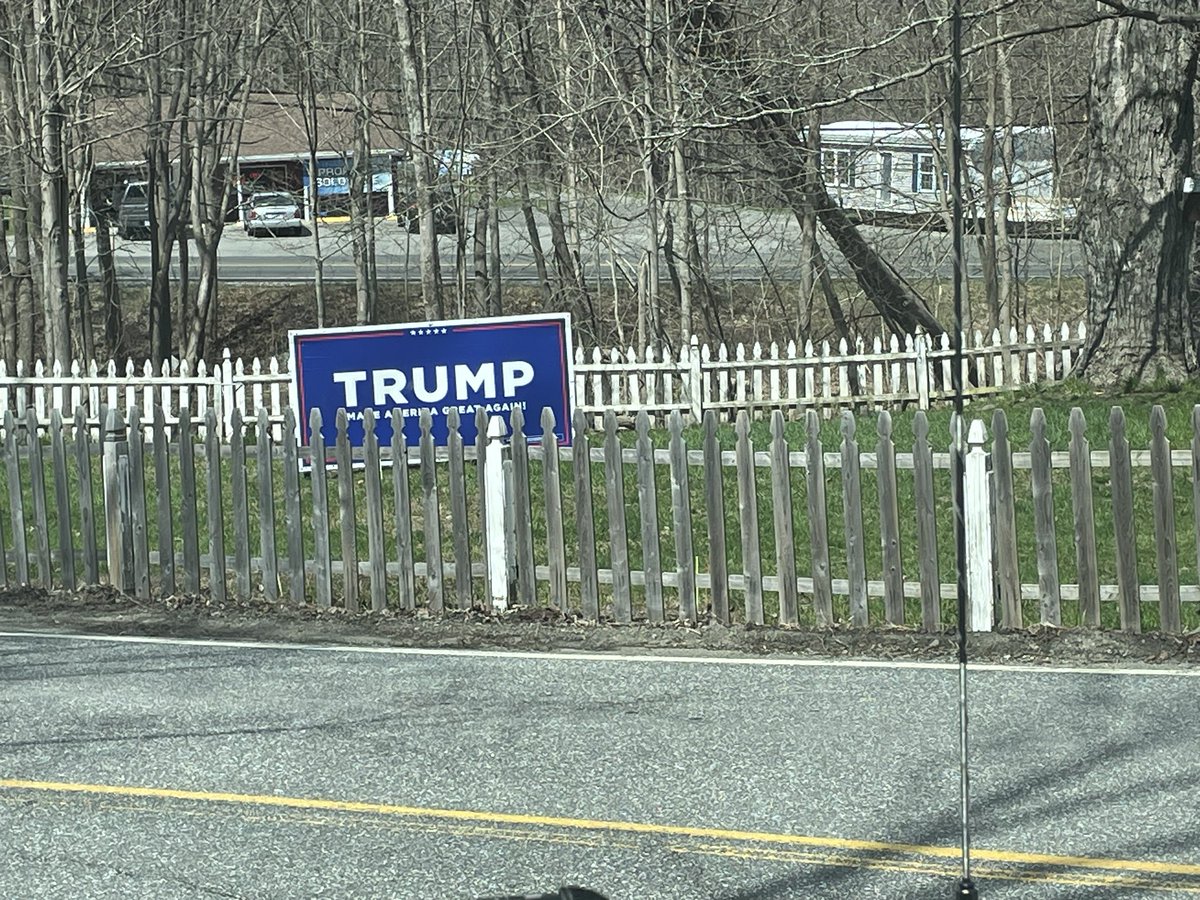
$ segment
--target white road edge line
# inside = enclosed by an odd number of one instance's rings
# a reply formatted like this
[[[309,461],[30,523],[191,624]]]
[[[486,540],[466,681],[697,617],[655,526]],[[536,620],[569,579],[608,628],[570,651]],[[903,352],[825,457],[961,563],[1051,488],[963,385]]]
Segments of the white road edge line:
[[[105,643],[155,644],[235,649],[252,649],[410,656],[494,658],[551,661],[578,661],[694,664],[810,668],[957,670],[957,662],[776,657],[696,656],[692,655],[615,653],[562,650],[531,651],[455,648],[432,648],[199,639],[141,636],[100,635],[46,632],[0,631],[0,638],[12,638]],[[974,663],[970,668],[975,671],[1047,675],[1090,675],[1200,678],[1200,668],[1077,667],[1073,666]]]

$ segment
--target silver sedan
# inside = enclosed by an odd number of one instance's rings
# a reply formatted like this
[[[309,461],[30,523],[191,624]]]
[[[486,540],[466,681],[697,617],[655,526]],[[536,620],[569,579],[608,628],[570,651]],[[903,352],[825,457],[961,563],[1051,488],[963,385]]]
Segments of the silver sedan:
[[[305,234],[301,207],[292,195],[282,192],[265,192],[253,194],[247,202],[244,223],[245,231],[251,236],[276,235],[283,233]]]

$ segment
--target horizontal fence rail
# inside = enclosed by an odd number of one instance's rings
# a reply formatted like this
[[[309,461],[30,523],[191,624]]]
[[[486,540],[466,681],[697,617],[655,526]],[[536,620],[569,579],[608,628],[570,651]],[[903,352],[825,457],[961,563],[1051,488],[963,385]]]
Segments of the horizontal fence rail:
[[[610,410],[598,431],[577,411],[570,446],[558,447],[550,414],[543,415],[544,440],[528,445],[521,410],[514,411],[506,444],[480,412],[476,442],[465,446],[453,414],[448,447],[435,448],[427,415],[418,446],[407,447],[400,428],[380,442],[374,413],[366,413],[364,446],[350,446],[344,410],[332,427],[313,414],[314,447],[297,446],[292,412],[285,407],[277,438],[266,406],[245,422],[234,408],[232,438],[225,438],[215,406],[194,417],[185,405],[170,426],[162,404],[107,409],[98,437],[82,404],[69,419],[52,409],[45,428],[31,407],[20,417],[4,412],[0,501],[0,582],[73,590],[82,584],[106,583],[139,597],[180,593],[375,610],[468,610],[496,601],[548,607],[589,620],[701,620],[789,625],[878,624],[939,630],[956,595],[952,533],[950,428],[919,410],[899,425],[889,412],[842,413],[832,422],[810,409],[798,423],[777,412],[758,424],[743,409],[731,433],[709,409],[692,429],[678,410],[657,430],[644,410],[627,431]],[[976,630],[1046,623],[1182,632],[1200,596],[1200,406],[1194,411],[1188,447],[1171,448],[1163,409],[1155,406],[1139,447],[1131,448],[1123,410],[1089,425],[1077,409],[1053,442],[1044,412],[1036,409],[1018,444],[1003,411],[970,423],[965,461],[970,624]]]
[[[950,336],[918,334],[898,339],[813,344],[710,346],[694,339],[677,350],[575,350],[575,407],[598,424],[607,411],[628,419],[645,410],[657,426],[677,410],[693,425],[710,409],[729,422],[744,408],[757,420],[777,410],[821,409],[828,416],[838,409],[868,407],[879,409],[910,405],[925,409],[951,396],[953,347]],[[0,415],[9,410],[20,420],[32,408],[41,427],[48,427],[52,410],[71,417],[80,407],[98,435],[105,410],[162,407],[168,428],[176,426],[181,409],[188,407],[202,427],[208,409],[214,410],[223,436],[231,437],[235,410],[246,423],[266,409],[274,440],[280,440],[284,410],[292,404],[289,360],[232,360],[227,350],[222,360],[211,367],[202,360],[194,369],[184,361],[166,361],[161,365],[107,362],[19,366],[11,373],[0,361]],[[1024,340],[1014,327],[1004,340],[998,330],[966,340],[967,393],[980,395],[1064,380],[1071,372],[1086,338],[1084,326],[1063,326],[1025,327]]]

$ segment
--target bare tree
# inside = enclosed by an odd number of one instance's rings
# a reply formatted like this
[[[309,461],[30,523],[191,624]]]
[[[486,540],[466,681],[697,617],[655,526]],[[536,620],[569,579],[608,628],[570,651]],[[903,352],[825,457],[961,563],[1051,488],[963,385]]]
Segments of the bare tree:
[[[1186,24],[1167,24],[1129,15],[1102,23],[1096,30],[1091,76],[1088,170],[1083,196],[1081,236],[1087,265],[1089,341],[1081,367],[1088,380],[1116,385],[1158,377],[1182,379],[1200,369],[1200,299],[1189,287],[1194,225],[1185,212],[1182,180],[1193,171],[1194,93],[1197,71],[1199,2],[1142,2],[1137,7],[1151,17],[1192,17]]]
[[[173,355],[172,259],[189,194],[191,169],[178,163],[185,145],[187,115],[191,100],[193,77],[188,47],[194,35],[189,26],[187,0],[172,4],[165,0],[147,0],[143,13],[145,57],[141,67],[147,107],[145,125],[151,252],[151,279],[149,313],[151,357],[156,367]]]
[[[42,275],[46,330],[46,348],[48,357],[66,364],[71,359],[69,276],[69,227],[67,167],[63,136],[66,113],[62,89],[65,80],[59,53],[59,35],[64,25],[58,0],[32,0],[38,93],[37,104],[40,120],[40,168]]]
[[[187,120],[190,131],[190,232],[198,254],[199,274],[195,302],[184,293],[183,354],[193,365],[204,355],[209,323],[214,321],[218,292],[218,253],[234,191],[234,179],[255,69],[263,50],[265,3],[257,2],[251,11],[240,5],[241,13],[253,13],[249,29],[230,31],[221,27],[225,10],[219,3],[205,4],[197,14],[197,33],[191,44],[191,69],[198,79],[197,89],[191,94]]]
[[[34,134],[28,114],[34,105],[28,91],[27,59],[17,53],[15,49],[26,46],[32,29],[27,9],[5,4],[0,9],[8,39],[0,47],[0,107],[5,145],[6,168],[9,173],[9,206],[11,218],[11,255],[6,239],[4,268],[8,287],[4,317],[6,328],[5,360],[12,366],[19,360],[32,363],[34,353],[34,304],[35,290],[30,223],[32,218],[31,202],[38,202],[33,175],[34,159],[32,152]]]
[[[426,71],[419,44],[423,22],[423,0],[394,0],[399,46],[399,69],[401,93],[408,121],[408,131],[421,236],[420,245],[420,261],[422,280],[422,293],[427,319],[440,318],[445,316],[435,218],[435,202],[432,169],[434,150],[428,122],[428,94],[425,88]]]

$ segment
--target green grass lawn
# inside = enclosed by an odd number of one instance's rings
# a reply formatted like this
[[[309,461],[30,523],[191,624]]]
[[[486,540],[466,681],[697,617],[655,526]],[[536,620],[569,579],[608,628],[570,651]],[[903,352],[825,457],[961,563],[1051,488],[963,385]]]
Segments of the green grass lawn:
[[[1110,396],[1098,395],[1080,385],[1069,384],[974,400],[966,412],[990,426],[995,410],[1005,410],[1014,452],[1029,450],[1031,410],[1044,408],[1052,450],[1067,450],[1069,409],[1078,405],[1086,416],[1092,450],[1108,449],[1110,408],[1117,403],[1126,411],[1128,439],[1133,450],[1149,448],[1149,410],[1158,403],[1167,411],[1167,433],[1173,448],[1187,449],[1193,437],[1192,408],[1200,399],[1197,388]],[[702,467],[691,466],[689,474],[694,560],[676,560],[668,466],[655,468],[660,555],[664,572],[686,567],[706,574],[712,565]],[[1176,467],[1173,484],[1180,584],[1197,585],[1196,529],[1191,468]],[[1152,487],[1148,468],[1133,468],[1138,566],[1141,584],[1156,584]],[[1070,585],[1077,580],[1069,471],[1057,468],[1053,474],[1054,508],[1060,581]],[[1102,584],[1116,583],[1111,496],[1107,469],[1095,467],[1093,480],[1098,559]],[[1023,584],[1037,583],[1030,470],[1015,470],[1020,577]],[[827,516],[833,579],[847,577],[841,472],[831,466],[826,472]],[[918,552],[912,469],[897,469],[904,580],[917,581]],[[334,559],[341,551],[336,477],[330,473],[328,522],[313,522],[310,478],[301,478],[302,534],[306,559],[314,557],[314,528],[327,527]],[[868,579],[882,578],[876,470],[863,468],[862,511]],[[801,578],[812,572],[805,469],[793,468],[790,473],[796,565]],[[949,471],[936,471],[939,580],[953,582],[953,545]],[[736,469],[723,469],[723,514],[729,572],[741,573],[743,566]],[[763,574],[774,575],[776,554],[770,470],[756,469],[759,536]],[[626,463],[621,470],[631,570],[642,569],[647,540],[640,532],[636,466]],[[592,461],[592,492],[599,568],[612,567],[605,465]],[[568,566],[578,565],[574,477],[568,453],[559,462]],[[541,464],[535,457],[530,472],[533,541],[537,564],[546,565],[546,523]],[[482,563],[481,513],[474,462],[465,465],[469,541],[473,562]],[[251,557],[261,557],[259,491],[253,446],[247,460],[248,533]],[[417,562],[426,558],[420,470],[407,469],[412,507],[408,512]],[[275,458],[272,468],[276,549],[286,584],[283,463]],[[155,462],[147,446],[146,465],[147,540],[152,551],[159,547]],[[442,558],[453,561],[447,465],[438,465]],[[181,553],[179,452],[176,446],[166,459],[170,477],[174,552]],[[197,445],[197,503],[201,554],[208,551],[206,471],[202,445]],[[82,551],[79,514],[80,473],[68,443],[68,490],[76,554]],[[364,477],[355,473],[355,529],[359,560],[368,559]],[[396,522],[391,471],[383,476],[385,550],[394,564]],[[58,539],[51,447],[43,445],[48,510],[45,531],[54,549]],[[91,478],[95,524],[103,570],[103,502],[100,456],[92,456]],[[893,438],[898,453],[912,452],[914,411],[892,412]],[[234,558],[231,471],[227,457],[222,464],[226,556]],[[940,408],[928,412],[933,449],[946,451],[950,440],[950,409]],[[37,530],[30,519],[33,498],[28,459],[22,454],[22,496],[30,554],[36,549]],[[15,577],[8,479],[0,489],[0,507],[10,580]],[[865,409],[856,414],[857,438],[861,452],[875,451],[877,413]],[[826,451],[837,451],[842,440],[837,416],[821,422],[821,439]],[[805,448],[804,421],[789,418],[785,433],[792,453]],[[756,451],[769,449],[769,421],[754,421],[750,434]],[[1184,628],[1200,627],[1198,604],[1184,604]],[[728,451],[736,445],[731,422],[718,428],[719,443]],[[684,431],[689,450],[701,449],[702,428],[692,426]],[[1077,604],[1063,600],[1062,613],[1065,625],[1079,623]],[[730,592],[734,620],[744,619],[744,598],[740,591]],[[1157,626],[1157,606],[1142,604],[1144,629]],[[778,616],[778,595],[765,593],[766,621]],[[1103,603],[1103,625],[1118,626],[1116,604]],[[906,603],[906,623],[920,624],[919,600]],[[801,595],[801,624],[813,624],[811,600]],[[677,610],[675,588],[664,588],[668,618]],[[871,620],[883,621],[882,598],[870,599]],[[668,431],[656,428],[651,439],[658,449],[668,446]],[[1039,603],[1025,601],[1026,622],[1037,622]],[[849,619],[847,600],[834,596],[838,619]],[[643,588],[633,587],[635,615],[643,612]],[[446,606],[456,602],[453,578],[446,578]],[[578,585],[571,583],[568,607],[579,608]],[[395,603],[399,587],[393,576],[388,583],[389,601]],[[622,430],[620,444],[631,448],[637,436]],[[943,622],[953,621],[952,602],[943,602]],[[549,601],[549,585],[538,582],[539,600]],[[481,580],[472,583],[475,601],[484,600]],[[611,600],[611,587],[602,584],[602,610]],[[704,610],[710,592],[700,589],[697,604]],[[340,575],[333,578],[334,601],[342,592]],[[601,447],[603,435],[589,434],[591,447]],[[423,579],[417,579],[418,598],[423,595]],[[359,596],[367,603],[365,578]],[[55,561],[55,584],[62,567]]]

